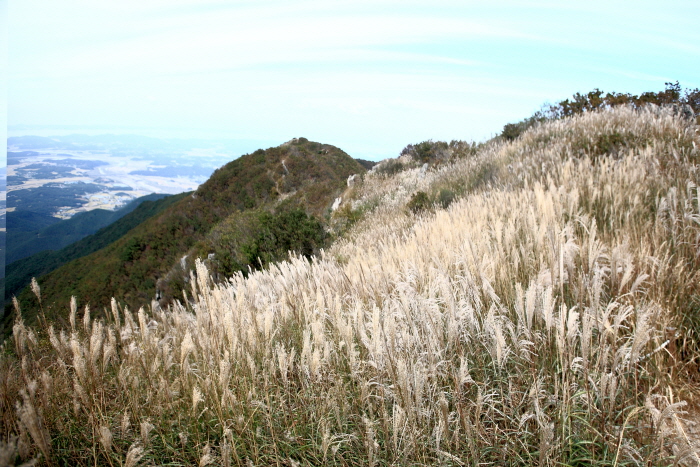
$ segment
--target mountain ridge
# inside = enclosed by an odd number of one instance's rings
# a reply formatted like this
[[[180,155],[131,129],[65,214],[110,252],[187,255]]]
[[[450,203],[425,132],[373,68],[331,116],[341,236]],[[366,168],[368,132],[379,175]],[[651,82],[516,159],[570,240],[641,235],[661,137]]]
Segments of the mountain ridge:
[[[365,173],[365,168],[343,151],[331,145],[312,142],[305,138],[296,138],[282,145],[244,155],[219,168],[194,192],[185,195],[170,207],[132,229],[125,235],[99,250],[69,263],[38,279],[42,289],[42,307],[48,316],[61,316],[71,296],[76,296],[79,302],[98,310],[108,306],[114,296],[133,309],[147,305],[158,296],[164,305],[182,292],[164,286],[170,294],[164,296],[158,286],[173,268],[178,265],[183,253],[197,247],[203,255],[210,246],[203,242],[208,232],[223,220],[249,210],[269,211],[274,216],[300,209],[306,217],[296,217],[299,228],[306,228],[329,212],[334,198],[345,189],[349,175]],[[19,296],[23,310],[38,309],[38,304],[26,288]],[[276,220],[259,218],[258,228],[270,228]],[[240,267],[247,271],[247,265]]]

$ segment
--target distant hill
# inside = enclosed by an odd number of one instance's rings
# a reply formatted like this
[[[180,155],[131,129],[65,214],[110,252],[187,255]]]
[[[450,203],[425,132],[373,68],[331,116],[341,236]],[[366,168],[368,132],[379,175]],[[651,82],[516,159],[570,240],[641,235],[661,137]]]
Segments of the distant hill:
[[[118,210],[112,211],[100,209],[79,213],[69,219],[63,220],[30,211],[16,211],[9,214],[11,225],[8,229],[7,246],[7,262],[11,263],[30,256],[44,250],[58,250],[96,232],[100,229],[116,221],[132,211],[145,201],[155,201],[168,196],[164,194],[151,194],[134,200]],[[47,226],[29,231],[25,229],[33,225],[40,225],[44,223],[51,223]]]
[[[61,221],[61,219],[52,216],[48,214],[25,210],[7,212],[6,221],[6,227],[8,232],[16,232],[24,234],[27,232],[37,231],[48,227]]]
[[[290,221],[302,231],[317,231],[324,213],[328,213],[333,200],[345,189],[348,176],[366,172],[362,165],[338,148],[298,138],[282,145],[242,156],[220,168],[195,192],[183,196],[163,211],[142,223],[100,250],[75,260],[40,278],[43,304],[47,314],[63,315],[71,296],[76,296],[81,305],[89,303],[96,310],[109,305],[111,297],[119,297],[122,303],[133,308],[149,304],[156,296],[165,303],[182,292],[170,283],[173,269],[178,268],[184,254],[209,254],[207,235],[224,220],[236,225],[231,216],[254,212],[248,243],[249,253],[260,251],[265,258],[272,259],[283,251],[284,245],[296,245],[302,237],[272,238],[266,233],[279,232],[278,226]],[[24,309],[30,309],[34,300],[26,289],[19,295]],[[256,263],[242,264],[241,268],[256,267]]]
[[[11,217],[22,211],[42,214],[45,221],[62,208],[68,207],[77,208],[85,204],[84,198],[86,194],[91,194],[109,191],[111,187],[93,183],[79,182],[68,184],[57,182],[50,182],[38,187],[14,190],[7,193],[7,204],[16,209],[11,213]],[[51,224],[46,224],[42,226],[32,226],[31,230],[36,230]]]
[[[6,248],[6,230],[0,230],[0,292],[4,293],[5,266]],[[0,219],[0,226],[4,223]]]
[[[367,170],[371,170],[376,164],[377,166],[377,162],[356,158],[358,159],[354,159]]]

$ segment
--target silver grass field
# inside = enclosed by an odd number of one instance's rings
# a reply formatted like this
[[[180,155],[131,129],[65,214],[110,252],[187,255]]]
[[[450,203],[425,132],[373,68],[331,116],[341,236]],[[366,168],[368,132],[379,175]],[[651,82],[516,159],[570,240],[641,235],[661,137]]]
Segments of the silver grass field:
[[[310,262],[296,256],[262,271],[215,285],[200,261],[181,302],[167,309],[124,310],[114,301],[111,309],[99,315],[66,303],[70,326],[63,330],[45,322],[33,327],[18,319],[0,354],[0,465],[179,465],[377,466],[398,465],[699,465],[697,440],[689,433],[691,385],[700,343],[700,206],[698,202],[700,139],[697,125],[674,115],[671,110],[652,107],[639,111],[622,107],[541,124],[511,143],[493,140],[476,151],[421,172],[418,166],[391,176],[370,172],[344,195],[343,204],[365,213],[332,247]],[[436,206],[416,214],[405,208],[416,191],[434,192],[446,186],[460,194],[446,209]],[[40,283],[32,286],[40,300]]]

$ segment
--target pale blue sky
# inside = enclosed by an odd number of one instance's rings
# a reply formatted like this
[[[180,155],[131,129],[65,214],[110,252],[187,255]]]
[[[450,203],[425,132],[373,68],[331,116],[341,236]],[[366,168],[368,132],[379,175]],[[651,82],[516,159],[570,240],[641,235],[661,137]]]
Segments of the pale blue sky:
[[[360,1],[74,0],[9,0],[8,16],[9,32],[8,125],[90,126],[97,129],[130,128],[135,133],[189,137],[209,136],[259,140],[273,146],[298,136],[337,145],[355,157],[378,159],[395,155],[407,144],[429,139],[483,140],[499,132],[504,124],[527,117],[546,101],[553,102],[598,87],[604,90],[635,93],[662,90],[665,81],[679,80],[684,87],[700,87],[700,1],[473,2],[465,1]]]

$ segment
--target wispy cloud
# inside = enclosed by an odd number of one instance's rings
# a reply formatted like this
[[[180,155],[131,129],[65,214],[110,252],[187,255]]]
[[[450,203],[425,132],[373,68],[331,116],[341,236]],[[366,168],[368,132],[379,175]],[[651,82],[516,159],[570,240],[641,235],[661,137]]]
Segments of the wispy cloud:
[[[479,62],[460,56],[448,56],[382,51],[381,47],[430,43],[456,43],[471,39],[508,39],[527,40],[533,38],[512,29],[457,18],[377,15],[373,16],[310,16],[298,14],[292,17],[267,17],[255,9],[200,13],[196,15],[178,16],[153,22],[147,20],[141,28],[133,28],[127,37],[121,37],[115,33],[105,35],[106,39],[68,49],[51,47],[40,53],[42,60],[37,61],[29,57],[17,59],[27,65],[13,68],[19,75],[37,73],[46,76],[83,76],[135,71],[141,74],[168,74],[195,70],[203,72],[272,64],[397,61],[415,61],[419,63],[448,63],[471,66]]]

